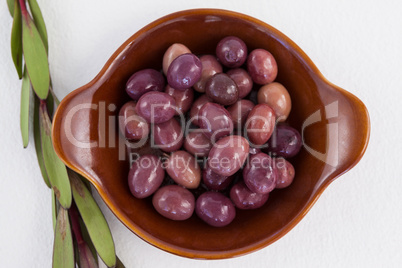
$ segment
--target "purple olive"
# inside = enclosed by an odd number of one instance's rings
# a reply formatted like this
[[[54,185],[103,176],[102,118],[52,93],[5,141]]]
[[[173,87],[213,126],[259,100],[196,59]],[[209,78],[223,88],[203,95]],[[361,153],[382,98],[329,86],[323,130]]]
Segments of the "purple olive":
[[[245,61],[247,57],[247,49],[246,45],[240,38],[233,36],[229,36],[222,39],[218,44],[216,48],[216,54],[222,64],[230,68],[236,68],[241,66]]]
[[[270,83],[274,81],[277,75],[278,71],[277,64],[272,54],[266,50],[262,49],[254,49],[249,55],[247,62],[247,67],[249,75],[253,78],[254,83],[262,85]]]
[[[162,167],[161,160],[157,156],[151,155],[143,155],[134,162],[130,170],[128,177],[128,182],[130,190],[133,195],[138,198],[144,198],[149,196],[155,192],[159,187],[163,181],[165,173]]]
[[[126,84],[126,91],[129,96],[134,100],[138,100],[142,95],[150,91],[163,91],[165,84],[165,79],[161,73],[153,69],[145,69],[137,72],[132,75],[129,79]]]
[[[189,88],[193,86],[201,77],[202,70],[202,66],[201,62],[199,58],[193,54],[187,53],[188,54],[183,54],[174,59],[171,63],[168,69],[167,74],[167,80],[169,85],[174,88],[180,90],[184,90]]]
[[[192,193],[188,190],[180,186],[176,185],[169,185],[161,188],[154,194],[152,201],[154,208],[163,216],[172,220],[185,220],[191,217],[194,211],[195,207],[195,199]]]
[[[233,186],[230,191],[230,198],[237,208],[242,209],[255,209],[260,207],[264,205],[268,199],[269,195],[269,193],[263,194],[256,193],[251,191],[250,190],[245,184],[242,180]]]
[[[211,170],[208,165],[207,165],[203,171],[202,176],[203,181],[204,183],[209,189],[214,190],[220,191],[225,189],[230,185],[234,178],[234,176],[226,176],[220,175]]]
[[[156,147],[166,152],[172,152],[177,150],[183,145],[184,135],[182,129],[180,125],[175,118],[172,118],[166,122],[158,124],[153,124],[152,133],[154,141]]]
[[[267,144],[266,151],[276,156],[282,156],[280,157],[290,158],[296,155],[300,151],[302,144],[302,139],[300,133],[295,129],[289,126],[285,125],[277,125],[272,135]]]
[[[234,135],[226,136],[215,143],[209,153],[208,162],[208,166],[216,173],[223,176],[230,176],[236,173],[243,165],[246,160],[249,153],[249,145],[248,141],[244,138],[240,136]]]
[[[199,130],[195,130],[187,134],[184,141],[184,149],[195,156],[204,157],[208,156],[208,154],[211,148],[212,148],[212,144],[210,140]]]
[[[175,107],[176,106],[174,98],[166,93],[160,92],[150,91],[152,92],[145,93],[138,101],[136,106],[136,110],[137,114],[141,116],[149,123],[157,123],[155,124],[166,122],[174,116],[176,110]]]
[[[275,167],[277,171],[278,176],[276,184],[276,188],[279,189],[285,188],[289,186],[293,181],[295,174],[295,170],[292,164],[283,158],[276,158],[275,161]]]
[[[228,111],[222,106],[218,104],[214,103],[206,103],[200,108],[198,116],[198,122],[200,129],[204,129],[203,133],[206,137],[211,139],[213,142],[224,136],[228,135],[232,132],[234,128],[232,119]]]
[[[196,202],[196,206],[195,210],[198,217],[208,224],[215,227],[222,227],[227,225],[231,223],[235,217],[236,211],[234,206],[231,200],[222,194],[218,192],[205,192],[199,196]]]
[[[173,60],[175,59],[182,54],[191,53],[191,52],[185,45],[178,43],[174,43],[167,49],[163,57],[163,71],[166,76],[168,69],[168,68]]]
[[[263,153],[259,153],[251,156],[250,157],[248,162],[245,166],[243,170],[243,178],[245,183],[249,189],[253,192],[261,194],[266,194],[272,191],[276,187],[277,175],[277,171],[274,167],[273,161],[271,157]]]
[[[226,74],[222,73],[218,73],[213,76],[206,82],[205,87],[205,91],[208,97],[213,100],[213,101],[222,105],[231,105],[235,103],[239,98],[239,94],[237,85],[234,80],[233,80]]]

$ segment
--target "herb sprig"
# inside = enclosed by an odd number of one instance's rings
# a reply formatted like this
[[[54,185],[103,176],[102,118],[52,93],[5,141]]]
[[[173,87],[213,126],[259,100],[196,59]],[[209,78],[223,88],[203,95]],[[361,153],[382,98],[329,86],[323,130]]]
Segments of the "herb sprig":
[[[48,60],[48,38],[45,23],[37,0],[7,0],[8,7],[13,20],[11,35],[11,54],[18,76],[22,81],[21,89],[20,124],[23,147],[27,147],[29,143],[30,106],[33,105],[33,131],[34,141],[38,162],[44,182],[50,188],[52,196],[52,215],[54,232],[53,267],[70,267],[91,268],[98,267],[98,255],[108,267],[125,267],[116,256],[112,235],[104,216],[95,201],[91,193],[91,188],[86,185],[86,181],[78,174],[68,169],[55,153],[51,139],[52,119],[54,108],[59,102],[52,89]]]

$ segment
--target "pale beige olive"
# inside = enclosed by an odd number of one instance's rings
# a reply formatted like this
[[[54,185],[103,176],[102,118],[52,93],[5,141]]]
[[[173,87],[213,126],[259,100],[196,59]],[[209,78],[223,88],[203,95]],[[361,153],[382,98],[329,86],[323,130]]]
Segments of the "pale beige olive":
[[[166,51],[163,57],[163,72],[166,76],[167,75],[167,71],[172,61],[182,54],[191,53],[191,52],[185,45],[178,43],[174,43],[176,44],[171,45]]]
[[[274,110],[276,118],[278,122],[282,122],[286,120],[291,110],[291,99],[289,94],[285,87],[281,84],[277,82],[272,83],[268,84],[261,87],[258,92],[258,103],[263,103],[267,104]]]
[[[119,112],[119,126],[120,130],[124,137],[130,140],[140,140],[147,137],[149,133],[149,125],[144,118],[138,115],[136,111],[136,101],[130,101],[123,105]]]
[[[185,151],[176,151],[170,155],[167,165],[166,170],[170,177],[178,184],[190,189],[194,189],[198,187],[200,183],[201,177],[201,171],[199,166],[195,158],[189,153]]]
[[[223,70],[221,65],[215,57],[216,56],[208,55],[204,55],[200,57],[200,60],[202,64],[202,70],[201,79],[193,86],[196,91],[203,93],[205,92],[205,86],[207,81],[213,76],[218,73],[222,73]]]

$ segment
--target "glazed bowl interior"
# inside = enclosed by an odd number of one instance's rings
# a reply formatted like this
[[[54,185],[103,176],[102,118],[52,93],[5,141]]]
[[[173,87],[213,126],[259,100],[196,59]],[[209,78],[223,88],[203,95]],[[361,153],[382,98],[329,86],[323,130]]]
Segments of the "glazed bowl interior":
[[[369,138],[369,118],[363,103],[351,94],[337,87],[325,80],[311,61],[292,41],[271,26],[248,16],[227,11],[202,9],[183,11],[166,16],[145,27],[131,37],[116,51],[96,78],[88,84],[74,91],[63,100],[56,113],[53,126],[53,139],[56,151],[67,166],[83,175],[94,185],[107,205],[124,224],[142,239],[166,251],[183,256],[197,258],[224,258],[241,255],[256,250],[273,242],[285,234],[300,221],[328,184],[335,178],[355,165],[364,153]],[[125,83],[134,72],[146,68],[161,69],[162,58],[165,50],[173,43],[183,43],[195,54],[214,54],[215,47],[219,40],[227,35],[234,35],[244,40],[250,51],[256,48],[265,48],[273,54],[278,64],[278,76],[276,80],[284,85],[290,93],[293,104],[288,123],[303,133],[304,145],[300,153],[290,160],[297,172],[294,181],[288,188],[272,191],[268,201],[262,208],[246,211],[238,210],[235,220],[228,226],[219,228],[208,226],[194,215],[188,220],[179,222],[164,218],[155,211],[149,198],[140,200],[133,197],[128,189],[127,178],[129,167],[123,139],[119,136],[116,119],[119,109],[129,98],[125,91]]]

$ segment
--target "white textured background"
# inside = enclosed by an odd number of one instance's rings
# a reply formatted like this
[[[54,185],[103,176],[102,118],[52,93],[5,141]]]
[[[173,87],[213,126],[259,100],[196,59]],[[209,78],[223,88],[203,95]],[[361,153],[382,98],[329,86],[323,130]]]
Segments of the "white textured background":
[[[294,40],[311,58],[329,80],[355,94],[367,105],[371,118],[372,128],[370,144],[364,157],[355,168],[331,184],[305,218],[283,238],[266,248],[245,256],[227,260],[211,261],[194,260],[178,257],[155,248],[144,242],[129,231],[120,223],[97,196],[97,200],[105,214],[113,232],[117,253],[127,267],[149,268],[164,267],[186,268],[213,267],[242,267],[402,267],[402,138],[402,2],[397,0],[368,1],[362,0],[321,1],[304,1],[292,0],[280,1],[224,0],[182,1],[76,0],[38,0],[47,25],[50,51],[50,68],[56,94],[61,98],[76,88],[90,81],[120,44],[139,29],[155,19],[172,12],[188,8],[211,7],[228,9],[251,15],[272,25]],[[10,34],[12,21],[7,9],[5,0],[0,1],[0,212],[0,267],[51,267],[52,244],[51,199],[50,190],[43,184],[37,164],[33,143],[27,149],[23,150],[19,129],[19,110],[20,84],[13,66],[10,53]]]

